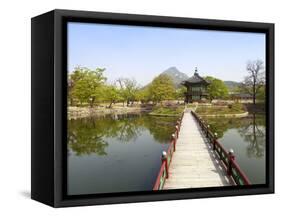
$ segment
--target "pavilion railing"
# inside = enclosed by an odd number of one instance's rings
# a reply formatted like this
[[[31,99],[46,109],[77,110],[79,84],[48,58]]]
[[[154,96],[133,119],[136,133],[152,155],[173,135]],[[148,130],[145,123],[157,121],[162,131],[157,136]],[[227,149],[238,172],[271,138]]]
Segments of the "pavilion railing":
[[[175,132],[172,134],[170,143],[169,144],[167,151],[163,151],[162,153],[161,160],[161,166],[157,176],[157,178],[153,188],[153,190],[159,190],[163,189],[164,185],[166,179],[169,178],[169,167],[171,163],[173,154],[176,150],[176,143],[178,138],[182,120],[184,114],[183,112],[181,116],[178,120],[175,127]]]
[[[227,173],[233,180],[236,185],[250,185],[250,181],[246,175],[239,166],[235,158],[233,150],[231,148],[228,152],[223,146],[217,139],[217,133],[215,133],[211,132],[210,127],[202,118],[198,116],[195,112],[191,111],[191,113],[195,118],[199,124],[199,125],[205,134],[207,139],[212,145],[213,150],[219,158],[223,163],[225,169],[226,169]]]

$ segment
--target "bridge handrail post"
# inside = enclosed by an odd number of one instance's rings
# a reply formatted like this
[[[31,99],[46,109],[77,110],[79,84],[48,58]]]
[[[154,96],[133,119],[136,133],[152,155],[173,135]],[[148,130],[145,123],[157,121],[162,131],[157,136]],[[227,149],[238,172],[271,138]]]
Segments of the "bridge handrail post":
[[[179,129],[178,125],[175,126],[176,132],[176,136],[178,139],[179,133]]]
[[[179,132],[180,130],[181,122],[178,120],[176,123],[177,126],[179,126]]]
[[[166,174],[166,178],[169,178],[168,164],[167,159],[167,155],[166,151],[163,151],[162,154],[162,158],[161,156],[162,165],[164,162],[165,166]]]
[[[216,150],[216,144],[218,136],[216,132],[214,133],[213,144],[213,150]]]
[[[235,157],[233,149],[230,149],[228,153],[228,168],[227,173],[230,177],[232,174],[232,163],[235,159]]]
[[[172,141],[174,149],[174,153],[176,150],[176,135],[174,134],[172,134]]]
[[[206,121],[202,120],[202,128],[205,134],[205,122]]]
[[[206,134],[207,139],[209,139],[209,131],[210,125],[207,125]]]

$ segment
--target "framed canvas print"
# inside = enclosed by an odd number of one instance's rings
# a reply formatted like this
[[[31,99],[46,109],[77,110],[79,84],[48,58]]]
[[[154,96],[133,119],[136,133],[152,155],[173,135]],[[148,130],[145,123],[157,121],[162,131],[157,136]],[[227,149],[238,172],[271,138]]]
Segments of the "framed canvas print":
[[[274,24],[264,23],[229,21],[92,12],[61,10],[55,10],[45,14],[32,18],[32,190],[31,195],[33,199],[55,207],[180,199],[274,193]]]

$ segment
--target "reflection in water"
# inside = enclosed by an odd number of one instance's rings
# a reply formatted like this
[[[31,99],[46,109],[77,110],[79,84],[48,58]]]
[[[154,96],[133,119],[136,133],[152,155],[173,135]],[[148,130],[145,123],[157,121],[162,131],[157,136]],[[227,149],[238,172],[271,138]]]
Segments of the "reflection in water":
[[[68,145],[71,150],[77,155],[96,153],[98,155],[105,155],[107,154],[105,150],[108,145],[106,139],[110,138],[114,138],[114,139],[124,143],[130,142],[134,142],[138,137],[143,129],[148,129],[153,138],[160,143],[167,143],[171,135],[176,118],[174,117],[154,117],[154,116],[130,114],[131,115],[117,115],[95,118],[87,118],[75,120],[68,120]]]
[[[247,153],[248,157],[253,157],[260,158],[264,156],[265,148],[265,120],[264,118],[260,118],[258,119],[254,113],[250,123],[240,128],[239,131],[240,135],[244,138],[245,142],[249,144],[247,149]]]
[[[218,134],[218,138],[223,138],[225,133],[230,129],[237,129],[240,135],[248,146],[248,157],[254,157],[258,158],[264,156],[265,148],[265,117],[260,115],[252,114],[251,116],[244,118],[209,118],[205,119],[210,125],[212,132],[216,132]]]
[[[160,167],[162,150],[167,149],[171,134],[175,131],[174,126],[177,118],[169,117],[157,117],[141,114],[137,115],[118,115],[95,118],[88,118],[68,121],[68,195],[74,195],[96,193],[140,191],[151,191]],[[250,180],[252,184],[258,184],[265,183],[265,120],[264,116],[258,115],[253,115],[246,118],[208,118],[207,120],[213,132],[217,132],[220,140],[227,150],[233,147],[237,161]]]
[[[265,155],[266,139],[265,116],[263,115],[251,114],[250,116],[243,118],[206,118],[206,120],[210,126],[210,127],[213,132],[217,132],[219,140],[224,145],[226,149],[234,149],[235,154],[237,161],[249,178],[252,184],[260,184],[265,182]]]
[[[143,114],[137,115],[117,115],[68,121],[68,175],[67,186],[69,195],[73,195],[97,193],[119,192],[140,191],[151,191],[159,171],[162,151],[167,149],[175,124],[177,118],[171,117],[156,117]]]
[[[99,155],[106,155],[105,149],[108,145],[108,144],[103,138],[104,135],[102,131],[96,126],[100,124],[101,123],[98,124],[93,120],[88,121],[84,120],[81,120],[77,121],[69,121],[68,124],[68,146],[71,151],[76,153],[78,155],[89,154],[94,152],[95,153]]]

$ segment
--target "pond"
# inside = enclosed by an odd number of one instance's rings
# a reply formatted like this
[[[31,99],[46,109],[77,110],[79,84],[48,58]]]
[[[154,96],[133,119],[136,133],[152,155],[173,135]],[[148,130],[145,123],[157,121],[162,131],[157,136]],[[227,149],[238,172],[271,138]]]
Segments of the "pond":
[[[67,172],[68,180],[67,191],[69,195],[91,194],[117,192],[144,191],[148,191],[152,190],[154,184],[161,164],[161,155],[162,151],[167,149],[177,118],[175,117],[157,117],[144,114],[111,115],[97,118],[87,118],[68,121],[68,168]]]
[[[247,117],[243,118],[204,118],[210,126],[212,132],[217,132],[219,140],[227,150],[232,149],[234,150],[235,158],[241,168],[249,178],[251,184],[266,184],[266,164],[265,159],[266,153],[266,142],[265,115],[260,115],[252,114]]]

